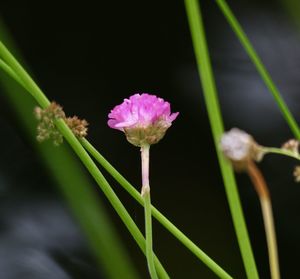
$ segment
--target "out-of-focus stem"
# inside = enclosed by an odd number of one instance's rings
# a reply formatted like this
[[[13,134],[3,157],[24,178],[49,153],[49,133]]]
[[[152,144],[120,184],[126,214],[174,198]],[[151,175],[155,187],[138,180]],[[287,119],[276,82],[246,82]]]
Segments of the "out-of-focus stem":
[[[280,148],[270,147],[263,147],[263,152],[265,155],[270,154],[275,154],[287,156],[295,159],[300,160],[300,156],[294,152]]]
[[[249,161],[247,166],[247,170],[251,180],[259,197],[263,216],[265,230],[267,242],[269,256],[269,260],[271,275],[271,279],[280,279],[280,275],[278,255],[276,237],[274,222],[272,209],[271,200],[268,188],[264,178],[262,174],[253,161]]]
[[[249,160],[247,164],[247,171],[251,180],[260,199],[270,199],[270,196],[268,188],[264,178],[262,174],[255,164],[252,160]]]
[[[152,228],[151,202],[150,192],[149,175],[149,159],[150,145],[146,144],[141,146],[141,151],[142,173],[142,187],[141,194],[144,200],[145,229],[146,249],[146,255],[149,272],[152,279],[158,279],[154,263],[153,249]]]
[[[276,236],[274,226],[274,222],[273,218],[272,207],[270,199],[260,199],[265,227],[267,239],[269,252],[269,256],[271,275],[273,279],[280,279],[280,273],[278,259],[278,254],[276,242]]]

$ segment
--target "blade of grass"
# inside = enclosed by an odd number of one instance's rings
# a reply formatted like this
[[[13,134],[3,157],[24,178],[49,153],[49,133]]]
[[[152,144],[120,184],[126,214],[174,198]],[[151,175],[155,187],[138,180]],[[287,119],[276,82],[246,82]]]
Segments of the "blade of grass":
[[[65,122],[61,118],[55,123],[60,132],[80,159],[83,164],[97,183],[119,216],[134,239],[145,255],[145,239],[137,226],[111,187],[94,162],[75,136]],[[12,70],[19,78],[27,89],[42,108],[49,106],[50,102],[38,86],[21,65],[9,51],[1,41],[0,43],[0,55]],[[161,278],[169,278],[168,274],[156,256],[154,259],[157,271]]]
[[[83,171],[82,166],[78,163],[71,150],[65,146],[56,149],[52,144],[37,144],[36,139],[36,121],[33,117],[33,109],[36,104],[29,94],[24,94],[24,90],[13,81],[4,75],[0,75],[0,79],[2,91],[10,104],[13,108],[28,137],[37,151],[45,165],[50,171],[52,176],[74,214],[87,238],[91,249],[101,267],[103,272],[107,278],[116,279],[122,278],[133,279],[140,278],[137,273],[133,264],[130,260],[127,252],[107,214],[106,210],[99,199],[97,199],[90,180]],[[10,67],[0,60],[1,68],[5,67],[5,71],[13,78],[16,79],[24,86],[21,80]],[[5,26],[0,22],[0,32],[2,36],[6,41],[10,41],[11,48],[17,49],[6,34]]]
[[[176,227],[164,216],[158,211],[155,207],[151,206],[152,210],[152,215],[184,245],[199,259],[204,263],[217,275],[221,278],[228,279],[233,278],[220,267],[195,244]],[[102,156],[84,137],[81,141],[82,146],[97,160],[118,183],[135,199],[144,207],[144,202],[139,192]],[[22,81],[5,62],[0,59],[0,63],[0,68],[8,73],[12,78],[17,77],[15,80],[25,87]],[[3,67],[1,66],[2,64],[6,65]]]
[[[259,278],[249,238],[246,226],[233,171],[230,165],[224,159],[219,148],[219,140],[224,131],[222,118],[217,95],[216,87],[210,61],[202,19],[200,7],[197,0],[185,0],[185,4],[193,43],[198,69],[203,90],[207,109],[215,145],[228,200],[233,221],[240,249],[246,272],[248,278],[254,279]]]
[[[279,90],[276,86],[271,77],[255,50],[241,26],[228,5],[225,0],[216,0],[216,2],[222,12],[242,45],[252,61],[261,77],[264,82],[274,98],[276,102],[279,107],[282,114],[290,128],[297,139],[300,139],[300,130],[298,125],[285,102],[282,97]]]

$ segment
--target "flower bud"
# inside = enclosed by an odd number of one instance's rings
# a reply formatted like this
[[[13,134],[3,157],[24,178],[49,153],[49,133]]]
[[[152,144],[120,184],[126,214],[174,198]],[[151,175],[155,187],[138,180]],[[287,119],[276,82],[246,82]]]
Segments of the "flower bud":
[[[234,128],[229,131],[223,134],[220,145],[225,157],[229,159],[237,170],[242,170],[246,167],[248,160],[260,161],[264,155],[262,149],[255,141],[252,136],[241,130],[236,128]]]

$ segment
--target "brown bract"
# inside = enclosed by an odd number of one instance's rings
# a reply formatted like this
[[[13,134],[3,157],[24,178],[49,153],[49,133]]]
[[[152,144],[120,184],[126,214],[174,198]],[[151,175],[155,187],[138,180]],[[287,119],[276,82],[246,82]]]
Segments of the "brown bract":
[[[164,121],[157,121],[157,122],[146,127],[142,127],[126,128],[124,130],[127,140],[132,144],[136,146],[140,147],[145,144],[151,145],[159,142],[164,136],[166,132],[171,125],[172,124]]]
[[[80,119],[76,116],[72,116],[74,117],[69,117],[65,119],[66,122],[69,127],[75,135],[76,136],[81,138],[87,136],[88,127],[88,122],[84,119]]]

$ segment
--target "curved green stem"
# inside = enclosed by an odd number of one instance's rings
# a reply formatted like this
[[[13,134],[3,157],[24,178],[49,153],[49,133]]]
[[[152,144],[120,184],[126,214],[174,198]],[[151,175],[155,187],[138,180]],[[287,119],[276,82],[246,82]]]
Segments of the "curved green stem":
[[[1,41],[0,42],[0,55],[6,63],[16,75],[19,79],[19,81],[17,80],[20,84],[24,86],[27,91],[35,98],[38,103],[42,108],[46,108],[50,103],[48,99],[26,71],[9,51]],[[11,77],[13,77],[12,74]]]
[[[262,150],[264,154],[271,154],[271,153],[275,154],[282,155],[294,158],[295,159],[300,160],[300,156],[291,151],[279,148],[271,147],[263,147]]]

